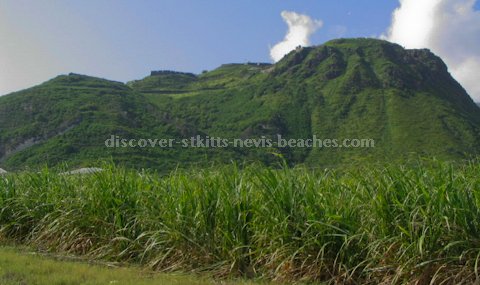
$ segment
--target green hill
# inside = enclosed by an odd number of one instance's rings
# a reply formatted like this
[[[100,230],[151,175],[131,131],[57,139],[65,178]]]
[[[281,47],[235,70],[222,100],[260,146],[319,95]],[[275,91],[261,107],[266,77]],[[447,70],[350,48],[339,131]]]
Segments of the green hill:
[[[58,77],[36,87],[0,97],[0,165],[8,169],[35,167],[46,163],[53,166],[65,162],[77,166],[92,165],[96,160],[112,157],[114,161],[135,167],[149,167],[164,169],[193,164],[206,164],[216,161],[220,162],[252,160],[271,163],[279,159],[271,153],[280,153],[292,164],[303,163],[314,166],[332,166],[370,161],[401,160],[412,155],[425,155],[448,159],[462,158],[480,153],[480,110],[464,90],[451,76],[442,60],[427,50],[406,50],[397,45],[375,39],[339,39],[316,47],[302,48],[291,52],[275,65],[251,63],[223,65],[217,69],[199,75],[169,71],[156,71],[146,78],[125,84],[76,74]],[[170,148],[107,148],[104,141],[113,135],[125,138],[187,139],[197,135],[230,139],[239,138],[275,138],[279,135],[286,139],[308,139],[314,136],[324,139],[374,139],[375,148],[235,148],[231,146],[222,148],[184,148],[178,144]]]

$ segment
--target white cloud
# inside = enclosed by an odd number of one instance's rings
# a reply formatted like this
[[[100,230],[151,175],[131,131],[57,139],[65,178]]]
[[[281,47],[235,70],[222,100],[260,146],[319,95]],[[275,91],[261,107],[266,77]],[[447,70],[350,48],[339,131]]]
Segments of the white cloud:
[[[322,27],[323,23],[319,20],[313,20],[308,16],[289,11],[284,11],[280,14],[288,26],[288,30],[285,38],[270,49],[270,55],[272,60],[276,62],[280,60],[288,53],[294,49],[298,46],[306,46],[310,45],[310,36],[318,29]]]
[[[480,81],[478,77],[480,73],[480,12],[475,10],[475,4],[477,0],[400,0],[400,7],[393,12],[392,24],[388,32],[384,37],[389,40],[400,44],[408,48],[428,48],[444,59],[453,75],[465,88],[475,101],[480,102]]]

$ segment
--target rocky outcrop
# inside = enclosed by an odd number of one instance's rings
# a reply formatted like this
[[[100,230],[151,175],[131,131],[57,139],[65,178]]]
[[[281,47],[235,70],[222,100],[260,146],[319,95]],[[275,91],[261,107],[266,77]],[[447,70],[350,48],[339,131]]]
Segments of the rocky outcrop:
[[[81,168],[79,169],[78,169],[62,173],[60,174],[63,175],[70,175],[87,174],[91,174],[103,171],[103,169],[99,168]]]
[[[62,135],[80,124],[80,120],[79,120],[75,122],[74,123],[62,128],[60,131],[44,137],[39,137],[29,138],[22,141],[8,148],[0,149],[0,162],[15,154],[33,146],[41,143],[47,140],[52,137]]]

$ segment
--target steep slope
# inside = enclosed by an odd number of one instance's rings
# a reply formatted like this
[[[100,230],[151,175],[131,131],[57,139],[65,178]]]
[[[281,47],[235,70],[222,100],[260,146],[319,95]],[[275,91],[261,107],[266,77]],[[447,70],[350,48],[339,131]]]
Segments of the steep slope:
[[[253,137],[281,135],[288,138],[309,138],[314,135],[326,139],[375,139],[375,148],[351,149],[326,148],[278,149],[292,162],[306,162],[312,165],[335,165],[365,160],[402,159],[412,154],[452,158],[464,157],[479,152],[480,130],[480,112],[463,88],[452,78],[442,60],[427,50],[405,50],[397,45],[373,39],[354,39],[350,40],[336,40],[319,47],[303,48],[292,52],[274,66],[264,66],[253,71],[242,84],[232,85],[222,89],[197,91],[196,96],[188,97],[163,96],[159,93],[149,98],[171,116],[189,121],[210,135],[232,137]],[[268,150],[249,149],[242,152],[268,156]],[[229,73],[223,72],[222,67],[210,73],[228,77]],[[248,65],[230,66],[241,73]],[[194,85],[202,78],[209,78],[209,72],[198,78]]]
[[[103,149],[103,143],[102,138],[106,138],[110,133],[134,133],[141,132],[147,122],[145,114],[148,114],[146,101],[134,96],[131,91],[121,83],[98,79],[91,77],[71,74],[67,76],[60,76],[41,85],[0,98],[0,123],[2,127],[0,135],[0,160],[2,164],[11,167],[22,165],[36,165],[46,162],[54,164],[62,162],[66,158],[75,163],[87,162],[96,158],[100,154],[109,151]]]
[[[275,79],[284,82],[288,87],[288,81],[296,78],[299,86],[303,85],[304,92],[311,102],[309,110],[312,134],[317,134],[329,138],[372,138],[376,140],[375,149],[313,149],[306,161],[313,163],[320,160],[334,163],[351,161],[357,159],[384,157],[388,159],[402,158],[411,153],[439,156],[449,158],[460,157],[467,153],[479,153],[480,113],[462,87],[450,76],[444,63],[437,57],[427,50],[405,50],[398,45],[370,39],[336,40],[317,48],[305,48],[290,54],[276,66],[274,71]],[[285,101],[293,96],[286,94]],[[298,119],[293,115],[289,120]],[[304,124],[309,121],[307,115]]]
[[[253,160],[272,163],[279,159],[271,153],[282,153],[291,164],[304,163],[313,166],[334,166],[370,161],[401,160],[412,155],[425,155],[448,159],[462,158],[480,153],[480,110],[463,89],[451,76],[442,60],[427,50],[406,50],[397,45],[375,39],[340,39],[317,47],[301,48],[291,52],[275,65],[250,63],[244,64],[226,64],[215,70],[198,75],[168,71],[156,71],[146,78],[125,84],[79,75],[60,76],[39,86],[0,98],[0,166],[11,168],[35,167],[44,163],[55,165],[63,161],[76,165],[86,165],[97,159],[113,157],[115,161],[138,167],[152,167],[162,169],[194,163],[204,164],[212,161]],[[309,139],[314,136],[324,139],[375,139],[375,148],[279,148],[275,147],[255,148],[184,148],[177,146],[170,148],[105,148],[104,141],[113,134],[125,138],[174,138],[178,140],[198,135],[231,139],[238,138],[277,138]]]
[[[0,164],[10,169],[41,166],[45,164],[54,166],[64,162],[76,166],[84,166],[95,164],[99,159],[107,160],[113,158],[115,162],[134,167],[149,167],[170,169],[180,161],[200,161],[204,154],[187,150],[181,154],[173,149],[129,148],[107,148],[104,142],[113,135],[126,139],[135,138],[177,138],[186,133],[197,134],[194,129],[166,116],[146,100],[144,96],[133,91],[122,83],[76,74],[71,74],[58,77],[38,86],[0,98]]]

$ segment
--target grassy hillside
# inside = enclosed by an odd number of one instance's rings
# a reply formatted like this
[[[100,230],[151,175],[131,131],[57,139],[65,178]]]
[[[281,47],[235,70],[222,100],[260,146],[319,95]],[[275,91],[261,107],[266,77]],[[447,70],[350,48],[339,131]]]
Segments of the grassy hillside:
[[[85,76],[71,74],[67,76],[60,76],[38,86],[0,98],[0,119],[2,128],[0,135],[0,156],[3,164],[7,167],[13,167],[17,165],[36,165],[46,162],[53,164],[62,162],[66,158],[73,163],[89,163],[101,153],[109,150],[103,149],[103,138],[113,132],[120,133],[140,133],[149,126],[147,118],[154,109],[148,110],[148,103],[143,97],[134,95],[132,91],[121,83],[113,82]]]
[[[197,132],[192,128],[176,120],[170,120],[141,94],[121,83],[75,74],[58,77],[38,86],[0,98],[0,164],[9,170],[28,167],[37,167],[46,163],[50,165],[60,165],[66,162],[71,165],[86,166],[94,164],[100,159],[108,159],[112,157],[114,161],[132,167],[173,168],[178,161],[201,161],[207,151],[194,153],[187,149],[179,155],[179,151],[174,149],[124,148],[107,148],[104,142],[114,134],[124,138],[177,138],[187,131]]]
[[[307,138],[315,135],[325,138],[371,138],[376,140],[376,149],[281,149],[276,151],[283,153],[291,161],[312,164],[336,165],[348,162],[383,159],[403,159],[410,154],[435,155],[445,158],[463,157],[479,151],[480,112],[460,85],[450,76],[444,63],[427,50],[407,51],[396,45],[381,41],[368,39],[333,41],[319,47],[301,49],[291,53],[274,66],[232,65],[201,75],[197,82],[178,84],[192,91],[199,81],[211,78],[212,74],[226,82],[242,82],[237,74],[246,74],[241,85],[209,85],[212,89],[196,92],[194,96],[183,97],[181,90],[167,94],[144,92],[151,101],[171,116],[180,118],[197,126],[206,134],[222,136],[255,136],[280,134],[290,138]],[[145,81],[150,81],[153,77],[146,77]]]
[[[0,98],[0,166],[9,169],[37,167],[45,163],[54,166],[66,161],[73,166],[92,165],[96,159],[109,159],[135,167],[149,167],[166,170],[179,166],[236,160],[258,161],[268,164],[277,162],[277,157],[271,153],[280,153],[292,164],[304,164],[316,166],[335,166],[347,164],[359,164],[366,161],[400,161],[410,156],[425,155],[448,159],[465,158],[480,152],[480,110],[461,87],[450,75],[441,59],[426,50],[406,50],[397,45],[374,39],[344,39],[329,42],[321,46],[295,50],[275,65],[250,63],[223,65],[217,69],[199,75],[167,71],[152,72],[148,77],[125,84],[79,75],[60,76],[41,85]],[[323,139],[375,139],[375,148],[235,148],[231,147],[211,149],[201,148],[132,148],[108,149],[103,144],[112,134],[125,138],[189,138],[196,135],[226,138],[274,138],[281,134],[284,138],[307,139],[316,136]]]

